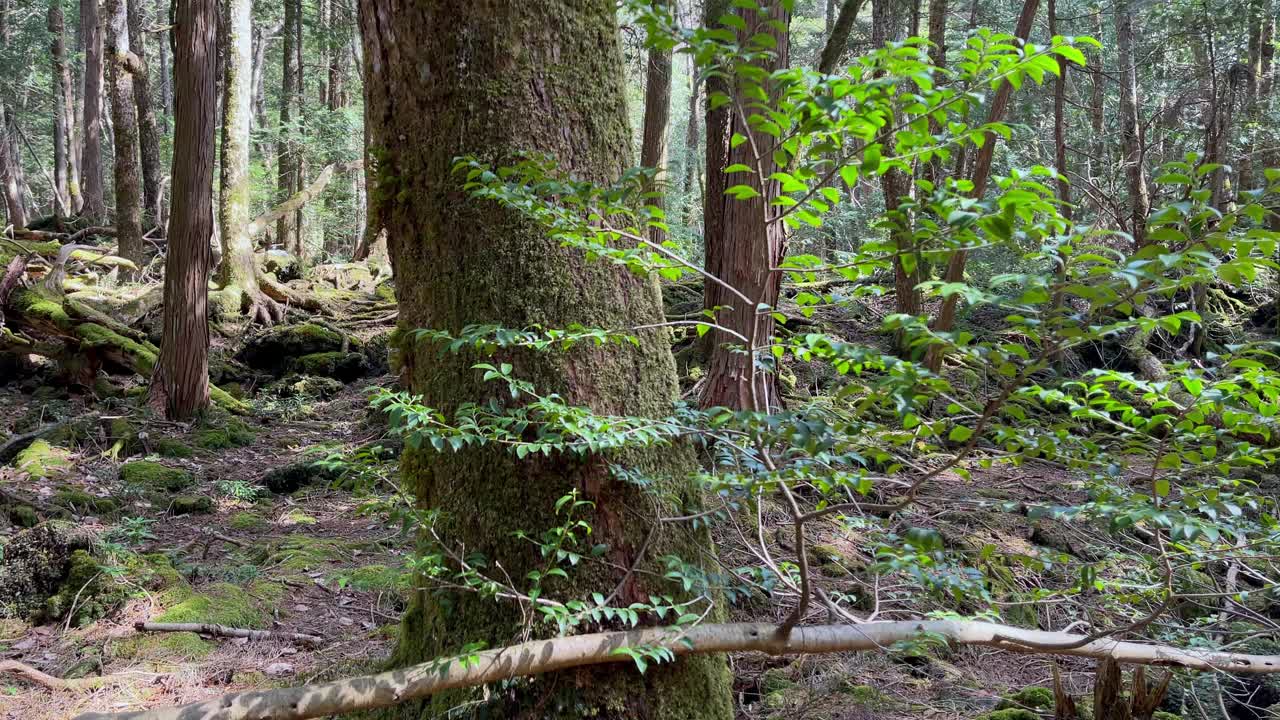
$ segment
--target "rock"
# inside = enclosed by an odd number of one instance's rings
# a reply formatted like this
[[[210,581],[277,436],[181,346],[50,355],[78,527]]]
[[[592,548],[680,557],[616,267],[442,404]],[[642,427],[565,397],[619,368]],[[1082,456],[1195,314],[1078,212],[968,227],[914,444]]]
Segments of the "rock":
[[[268,330],[249,340],[236,356],[237,360],[252,368],[279,374],[287,370],[293,359],[318,353],[345,352],[353,349],[351,341],[335,330],[315,323],[306,323],[295,325],[280,326]]]
[[[145,461],[136,461],[123,464],[119,471],[119,478],[123,483],[158,491],[175,492],[188,488],[194,483],[194,478],[191,472],[177,468],[171,468],[155,462]]]
[[[90,550],[94,539],[93,534],[71,523],[60,521],[49,521],[15,534],[4,548],[4,561],[0,568],[0,618],[26,618],[41,611],[46,599],[57,592],[71,568],[72,555],[78,550]]]
[[[209,514],[213,509],[213,500],[206,496],[180,495],[173,498],[167,511],[172,515]]]
[[[332,378],[344,382],[350,382],[368,373],[368,362],[362,353],[335,351],[331,352],[315,353],[296,358],[289,365],[290,370],[299,374]]]
[[[277,494],[287,494],[295,492],[305,486],[320,483],[327,483],[338,479],[339,475],[337,471],[319,465],[314,461],[303,461],[275,469],[269,472],[261,478],[260,483],[270,491]]]
[[[294,667],[291,663],[277,662],[267,665],[264,669],[265,674],[271,677],[278,677],[290,675],[294,673]]]
[[[53,504],[66,509],[77,515],[110,516],[115,514],[119,508],[118,502],[110,497],[97,497],[77,488],[65,487],[56,492],[53,497]]]
[[[331,398],[343,390],[344,386],[342,382],[329,377],[319,377],[307,375],[289,375],[266,388],[271,392],[281,398],[311,398],[323,400]]]

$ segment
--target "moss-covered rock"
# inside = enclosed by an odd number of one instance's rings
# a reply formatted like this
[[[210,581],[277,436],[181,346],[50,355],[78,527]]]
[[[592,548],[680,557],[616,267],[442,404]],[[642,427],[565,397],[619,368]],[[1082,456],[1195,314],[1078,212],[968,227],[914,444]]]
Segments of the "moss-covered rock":
[[[254,513],[244,511],[240,511],[233,514],[228,520],[228,526],[234,530],[252,532],[261,532],[269,527],[268,521],[264,518]]]
[[[996,706],[997,710],[1022,708],[1041,709],[1053,709],[1055,702],[1053,691],[1048,688],[1037,686],[1030,686],[1005,696]]]
[[[319,353],[342,352],[351,350],[349,340],[337,331],[315,323],[281,326],[267,330],[248,341],[235,358],[249,367],[278,374],[287,369],[292,359]]]
[[[52,500],[53,504],[66,509],[77,515],[90,515],[102,517],[108,517],[118,513],[119,505],[114,498],[94,496],[80,489],[72,487],[65,487],[58,490],[54,495]]]
[[[330,377],[321,377],[295,374],[287,376],[267,387],[268,391],[282,398],[310,398],[323,400],[331,398],[341,392],[345,387],[343,383]]]
[[[270,491],[277,494],[289,494],[295,492],[303,487],[316,484],[333,482],[338,479],[339,473],[314,461],[303,461],[271,470],[261,478],[260,483]]]
[[[986,713],[978,716],[975,720],[1042,720],[1038,713],[1024,709],[1001,709]]]
[[[243,421],[237,418],[229,417],[220,420],[216,427],[207,425],[196,434],[195,443],[198,447],[211,450],[226,449],[246,446],[254,442],[256,435],[250,427]]]
[[[104,616],[124,601],[128,594],[127,586],[116,582],[110,574],[104,572],[102,565],[87,550],[76,550],[71,555],[66,576],[56,592],[48,597],[35,615],[35,619],[42,621],[66,620],[72,627],[78,627],[94,621]]]
[[[72,555],[78,550],[90,550],[93,542],[93,535],[74,524],[61,521],[49,521],[17,533],[3,549],[4,562],[0,566],[0,618],[26,618],[39,612],[48,597],[57,592],[70,570]]]
[[[186,470],[166,466],[156,462],[146,461],[127,462],[119,468],[119,479],[127,485],[158,491],[177,492],[187,488],[194,484],[194,476]]]
[[[151,443],[151,450],[162,457],[182,459],[191,458],[194,453],[191,447],[179,440],[172,438],[162,438],[155,439]]]
[[[168,508],[168,512],[173,515],[207,514],[213,511],[213,502],[211,498],[201,495],[179,495],[171,499]]]
[[[37,439],[17,455],[14,464],[17,469],[35,478],[46,479],[63,474],[71,468],[71,452],[63,448],[55,446],[42,439]]]
[[[401,569],[379,564],[374,564],[358,568],[335,575],[330,579],[340,586],[363,591],[400,591],[407,590],[410,585],[410,576]]]
[[[268,547],[258,556],[263,565],[278,567],[285,570],[301,572],[327,567],[332,564],[349,560],[351,555],[344,546],[336,541],[297,533],[288,536]]]
[[[340,381],[350,382],[368,373],[368,363],[363,353],[334,351],[310,354],[296,358],[289,364],[289,369],[299,374],[333,378]]]
[[[40,522],[39,515],[33,507],[23,504],[8,506],[5,510],[7,516],[12,523],[17,526],[23,528],[32,528]]]

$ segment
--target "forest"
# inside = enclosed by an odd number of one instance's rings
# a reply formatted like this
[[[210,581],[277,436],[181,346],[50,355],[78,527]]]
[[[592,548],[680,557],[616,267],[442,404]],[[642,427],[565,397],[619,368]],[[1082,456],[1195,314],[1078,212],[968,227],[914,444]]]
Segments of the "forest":
[[[296,718],[698,720],[1280,720],[1280,93],[1275,93],[1278,0],[0,0],[0,717],[21,720],[279,720]]]

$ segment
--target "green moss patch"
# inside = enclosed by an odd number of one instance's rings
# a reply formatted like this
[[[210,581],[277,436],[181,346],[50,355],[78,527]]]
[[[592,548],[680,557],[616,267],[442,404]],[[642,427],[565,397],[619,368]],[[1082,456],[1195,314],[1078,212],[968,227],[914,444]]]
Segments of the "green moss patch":
[[[235,358],[251,368],[278,373],[286,369],[291,359],[313,354],[347,351],[349,344],[339,332],[315,323],[305,323],[296,325],[273,328],[250,340]]]
[[[71,459],[71,452],[63,448],[51,445],[47,441],[38,439],[33,442],[16,456],[14,464],[17,469],[33,477],[44,479],[65,473],[72,466]]]
[[[119,512],[119,505],[116,500],[110,497],[97,497],[77,488],[65,487],[57,491],[53,497],[53,504],[79,515],[111,516]]]
[[[339,472],[318,464],[314,461],[303,461],[272,470],[262,477],[260,483],[270,491],[277,494],[287,494],[295,492],[303,487],[316,484],[333,482],[339,478]]]
[[[333,351],[306,355],[294,359],[289,366],[292,371],[300,374],[332,378],[344,382],[350,382],[368,373],[368,362],[362,353]]]
[[[379,564],[373,564],[333,575],[330,579],[341,587],[349,587],[356,590],[365,591],[400,591],[407,590],[410,586],[410,575],[401,569]]]
[[[337,541],[300,534],[292,534],[282,539],[267,551],[263,564],[300,572],[326,567],[332,563],[344,562],[350,559],[350,554],[344,546]]]
[[[1025,708],[1053,710],[1055,703],[1053,691],[1048,688],[1039,686],[1030,686],[1004,697],[996,707],[997,710]]]
[[[246,446],[253,443],[256,438],[255,434],[244,421],[234,418],[227,418],[217,427],[208,427],[197,434],[195,444],[199,447],[212,450],[227,449]]]
[[[157,454],[163,457],[184,459],[193,457],[194,452],[189,446],[178,440],[171,438],[158,438],[151,443],[151,449]]]
[[[269,522],[264,518],[256,514],[244,511],[240,511],[233,514],[228,521],[228,526],[233,529],[241,531],[259,532],[269,528]]]
[[[176,468],[171,468],[156,462],[144,461],[136,461],[122,465],[119,472],[119,478],[125,484],[158,491],[175,492],[183,490],[194,484],[194,476],[188,471]]]
[[[199,495],[180,495],[173,498],[169,504],[168,511],[171,515],[207,514],[213,511],[213,502],[210,497]]]

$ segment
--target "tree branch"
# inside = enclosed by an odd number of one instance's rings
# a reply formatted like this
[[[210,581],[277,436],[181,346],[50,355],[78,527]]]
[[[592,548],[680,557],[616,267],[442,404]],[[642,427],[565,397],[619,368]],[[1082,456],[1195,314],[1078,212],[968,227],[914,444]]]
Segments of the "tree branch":
[[[190,632],[218,637],[246,638],[252,640],[282,640],[298,642],[314,646],[323,643],[323,638],[319,636],[299,633],[246,629],[230,627],[216,624],[194,623],[174,623],[136,622],[134,628],[141,632]]]
[[[325,188],[336,171],[348,172],[362,166],[362,160],[355,160],[341,164],[331,164],[324,167],[310,185],[296,193],[274,208],[263,213],[252,220],[245,228],[245,232],[250,238],[260,232],[280,218],[300,208],[320,194]]]
[[[898,621],[848,625],[798,626],[783,634],[779,625],[750,623],[700,625],[685,629],[665,627],[590,634],[530,642],[456,658],[438,660],[384,673],[298,687],[234,693],[209,701],[182,706],[121,713],[85,713],[76,720],[191,720],[199,717],[226,720],[298,720],[391,706],[443,691],[585,666],[632,661],[620,648],[663,647],[678,655],[752,651],[778,655],[880,650],[895,643],[916,639],[923,633],[940,636],[958,645],[982,645],[1018,652],[1109,658],[1116,662],[1242,673],[1280,673],[1280,657],[1203,651],[1102,639],[1077,647],[1063,647],[1083,638],[1074,634],[1029,630],[982,622],[956,621]]]

